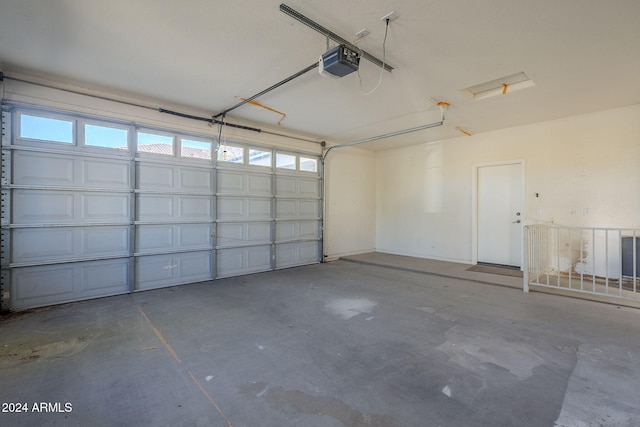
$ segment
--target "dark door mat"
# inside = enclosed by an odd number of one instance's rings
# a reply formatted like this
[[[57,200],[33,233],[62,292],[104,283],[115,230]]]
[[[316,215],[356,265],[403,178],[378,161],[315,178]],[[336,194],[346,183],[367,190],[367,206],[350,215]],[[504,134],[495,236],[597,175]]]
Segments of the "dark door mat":
[[[478,272],[516,277],[523,278],[523,272],[516,268],[509,266],[483,265],[479,264],[466,269],[466,271]]]

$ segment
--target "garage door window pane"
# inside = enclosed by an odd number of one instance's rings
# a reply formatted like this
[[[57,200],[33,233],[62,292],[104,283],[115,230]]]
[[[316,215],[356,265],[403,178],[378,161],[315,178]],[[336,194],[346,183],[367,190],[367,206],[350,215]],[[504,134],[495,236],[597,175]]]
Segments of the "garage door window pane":
[[[272,163],[271,164],[272,152],[251,149],[249,151],[249,164],[254,165],[264,166],[271,167]]]
[[[296,168],[296,156],[292,155],[278,153],[276,156],[276,167],[278,168],[295,170]]]
[[[181,139],[181,157],[204,159],[211,160],[211,142],[193,140],[187,139]]]
[[[173,146],[173,137],[169,136],[139,132],[138,133],[137,151],[151,153],[167,155],[174,155]]]
[[[300,170],[303,171],[313,172],[317,172],[317,159],[310,158],[300,157]]]
[[[88,146],[94,146],[124,150],[128,150],[128,131],[124,129],[94,125],[90,124],[84,124],[84,144]]]
[[[63,143],[72,144],[74,139],[73,132],[73,121],[22,114],[20,116],[20,137],[22,138]]]
[[[225,146],[221,146],[218,152],[218,161],[221,161],[235,163],[244,163],[244,148],[242,147],[233,146],[227,145],[223,145]]]

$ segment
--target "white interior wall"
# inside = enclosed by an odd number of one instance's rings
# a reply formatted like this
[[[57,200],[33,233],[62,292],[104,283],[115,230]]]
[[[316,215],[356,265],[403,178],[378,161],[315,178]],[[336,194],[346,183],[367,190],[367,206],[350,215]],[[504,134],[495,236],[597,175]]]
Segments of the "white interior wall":
[[[473,165],[521,159],[525,160],[525,224],[548,222],[563,225],[591,227],[640,227],[640,104],[596,113],[578,116],[439,142],[377,152],[376,161],[376,249],[382,252],[471,263],[473,258]]]
[[[325,201],[326,205],[324,242],[326,259],[330,260],[342,256],[375,251],[375,215],[376,211],[375,172],[375,153],[354,147],[332,149],[325,162]]]

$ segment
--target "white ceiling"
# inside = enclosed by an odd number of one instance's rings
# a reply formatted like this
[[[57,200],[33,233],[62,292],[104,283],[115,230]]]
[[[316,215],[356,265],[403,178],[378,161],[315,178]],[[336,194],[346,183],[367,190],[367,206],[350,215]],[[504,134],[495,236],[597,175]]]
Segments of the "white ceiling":
[[[640,103],[640,0],[548,0],[526,1],[502,0],[232,0],[1,0],[0,5],[0,68],[7,73],[19,71],[52,76],[63,81],[127,92],[215,114],[259,92],[316,62],[326,48],[326,38],[278,10],[282,2],[351,42],[363,27],[372,32],[358,43],[361,48],[381,58],[384,24],[379,18],[394,10],[400,17],[389,24],[386,46],[387,62],[396,69],[384,73],[381,87],[369,96],[363,96],[355,73],[340,79],[324,79],[314,70],[255,100],[287,115],[278,128],[279,115],[248,104],[228,114],[227,120],[248,120],[266,128],[286,130],[334,142],[347,142],[440,120],[440,114],[433,101],[445,101],[451,103],[444,126],[366,144],[371,150],[462,136],[455,127],[477,133]],[[460,92],[464,88],[524,71],[536,84],[532,87],[475,102]],[[380,69],[362,59],[360,69],[365,92],[376,85]]]

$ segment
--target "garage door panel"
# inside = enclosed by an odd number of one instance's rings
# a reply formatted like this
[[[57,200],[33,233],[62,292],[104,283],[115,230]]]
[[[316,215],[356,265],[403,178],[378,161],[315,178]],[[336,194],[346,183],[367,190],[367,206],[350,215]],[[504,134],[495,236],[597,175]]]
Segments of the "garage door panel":
[[[11,242],[12,246],[12,262],[31,262],[72,258],[75,251],[75,245],[74,230],[67,228],[29,229],[17,229],[13,230]]]
[[[173,220],[212,221],[212,205],[210,196],[196,196],[174,195],[150,194],[139,194],[137,200],[138,220],[143,221]]]
[[[179,248],[191,248],[202,247],[211,248],[212,242],[213,226],[210,222],[206,224],[186,224],[177,226],[177,234],[179,237],[178,244]]]
[[[12,205],[13,210],[12,215],[12,222],[19,225],[26,224],[53,223],[66,223],[77,222],[76,213],[74,210],[74,193],[70,192],[50,192],[38,190],[14,190]]]
[[[308,179],[291,176],[278,176],[276,180],[277,192],[277,196],[305,198],[315,198],[319,196],[319,181],[316,179]]]
[[[128,194],[114,194],[110,195],[101,193],[85,194],[79,196],[82,204],[81,221],[86,222],[111,222],[128,221],[129,215],[130,198]]]
[[[222,246],[238,244],[245,241],[245,230],[246,224],[238,223],[221,223],[217,225],[217,244]]]
[[[318,180],[299,179],[299,193],[301,197],[315,198],[319,196],[319,185]]]
[[[221,249],[217,250],[217,263],[218,277],[225,277],[231,275],[241,275],[244,267],[244,248],[234,248],[232,249]]]
[[[250,242],[267,241],[271,240],[271,223],[249,223],[245,224],[246,230],[246,240]]]
[[[174,247],[173,226],[169,225],[139,225],[136,229],[136,252],[142,253],[147,252],[151,252],[167,250]]]
[[[136,258],[136,267],[135,271],[136,279],[136,289],[139,290],[155,288],[156,287],[170,285],[173,281],[173,269],[177,268],[177,264],[173,264],[172,253],[165,255],[144,256]]]
[[[130,186],[130,165],[128,162],[99,159],[78,159],[77,162],[81,162],[82,171],[81,180],[78,184],[83,186],[128,189]]]
[[[212,205],[210,197],[204,196],[175,196],[178,198],[179,206],[178,219],[191,220],[212,220]]]
[[[174,169],[172,166],[163,164],[154,164],[146,162],[139,162],[137,172],[137,182],[138,189],[147,190],[164,190],[169,191],[174,189],[174,183],[175,179],[174,174]]]
[[[208,193],[212,192],[212,176],[213,172],[212,168],[191,167],[184,165],[178,165],[158,164],[150,162],[140,162],[138,169],[138,188],[142,190],[168,191],[171,192],[204,192]]]
[[[241,248],[221,249],[217,251],[217,259],[218,277],[226,277],[271,270],[271,246],[266,246],[246,247]]]
[[[13,161],[13,183],[20,185],[46,185],[71,186],[75,185],[74,176],[74,162],[73,158],[55,154],[15,151]]]
[[[296,218],[298,215],[298,206],[296,200],[289,200],[279,199],[276,203],[276,214],[277,218]]]
[[[11,275],[12,281],[11,285],[12,305],[13,309],[23,309],[53,304],[124,293],[128,291],[129,264],[127,259],[116,259],[112,260],[92,261],[65,264],[14,268]]]
[[[262,218],[271,218],[271,201],[267,199],[249,199],[246,201],[247,205],[247,218],[251,219]]]
[[[292,197],[298,195],[297,179],[294,177],[277,176],[276,180],[277,196],[287,196]]]
[[[218,226],[217,245],[222,246],[238,245],[242,244],[251,243],[270,242],[271,238],[271,224],[264,222],[262,223],[219,223]]]
[[[299,216],[302,217],[316,218],[319,217],[319,200],[302,200],[298,202],[299,208]]]
[[[95,227],[91,228],[79,229],[82,246],[81,245],[82,256],[107,256],[128,255],[129,251],[129,227]]]
[[[204,251],[200,252],[190,252],[161,255],[143,256],[136,259],[136,290],[145,290],[159,288],[198,281],[208,280],[213,277],[212,273],[211,264],[212,251]]]
[[[319,243],[316,241],[311,241],[309,242],[286,243],[276,245],[276,268],[283,268],[319,262]]]
[[[81,272],[82,282],[84,290],[88,292],[104,292],[111,294],[129,291],[129,261],[124,259],[92,263],[82,263],[77,266]]]
[[[14,171],[13,182],[19,185],[41,185],[61,187],[108,188],[119,189],[128,189],[130,185],[130,165],[128,161],[110,159],[71,157],[62,154],[15,151],[13,167]]]
[[[319,200],[285,199],[277,199],[276,206],[277,218],[282,219],[290,219],[319,218]]]
[[[15,286],[14,291],[16,299],[20,301],[50,297],[63,294],[72,294],[74,290],[74,265],[61,265],[59,266],[33,267],[14,270],[12,274]]]
[[[319,227],[319,223],[316,221],[279,221],[276,226],[276,241],[294,240],[315,239],[320,238]]]
[[[128,256],[129,227],[98,227],[82,229],[83,228],[36,228],[14,229],[11,242],[13,262],[19,263],[46,262],[92,257],[121,256]]]
[[[205,249],[211,249],[211,244],[212,224],[161,224],[159,225],[140,225],[137,227],[136,238],[137,243],[136,252],[141,253],[146,253],[162,251],[196,249],[200,248]]]
[[[263,174],[251,174],[244,172],[239,172],[223,171],[218,176],[218,194],[257,196],[271,196],[271,175]]]
[[[246,253],[247,263],[247,269],[250,271],[263,271],[271,269],[271,246],[262,246],[260,247],[253,247],[247,248]]]
[[[209,252],[194,252],[179,254],[173,257],[178,259],[178,267],[177,271],[178,275],[177,279],[181,283],[195,282],[201,280],[207,280],[212,278],[211,262],[212,252],[208,251]]]
[[[229,219],[242,218],[244,215],[244,202],[242,199],[228,198],[218,198],[217,203],[217,218],[222,219]]]
[[[178,189],[182,191],[193,192],[205,192],[209,193],[213,191],[212,186],[212,177],[213,171],[212,169],[194,168],[188,168],[184,167],[179,170],[179,177],[180,177]]]
[[[172,219],[174,216],[174,208],[175,202],[174,197],[167,195],[143,194],[139,194],[137,198],[137,219],[141,221],[150,220],[163,220]]]
[[[246,177],[247,185],[246,183],[247,193],[254,195],[259,195],[270,196],[271,194],[272,181],[270,175],[249,175]]]
[[[247,199],[238,198],[220,197],[217,201],[218,218],[224,220],[226,219],[249,220],[271,219],[271,203],[270,199],[266,199],[246,198]]]
[[[115,194],[99,192],[89,193],[70,191],[22,190],[14,190],[12,207],[13,211],[13,224],[19,225],[40,224],[62,224],[100,222],[129,222],[129,209],[130,199],[128,194]]]
[[[237,194],[245,192],[245,181],[244,174],[240,173],[236,173],[224,171],[226,172],[218,174],[217,182],[218,190],[218,194]]]

